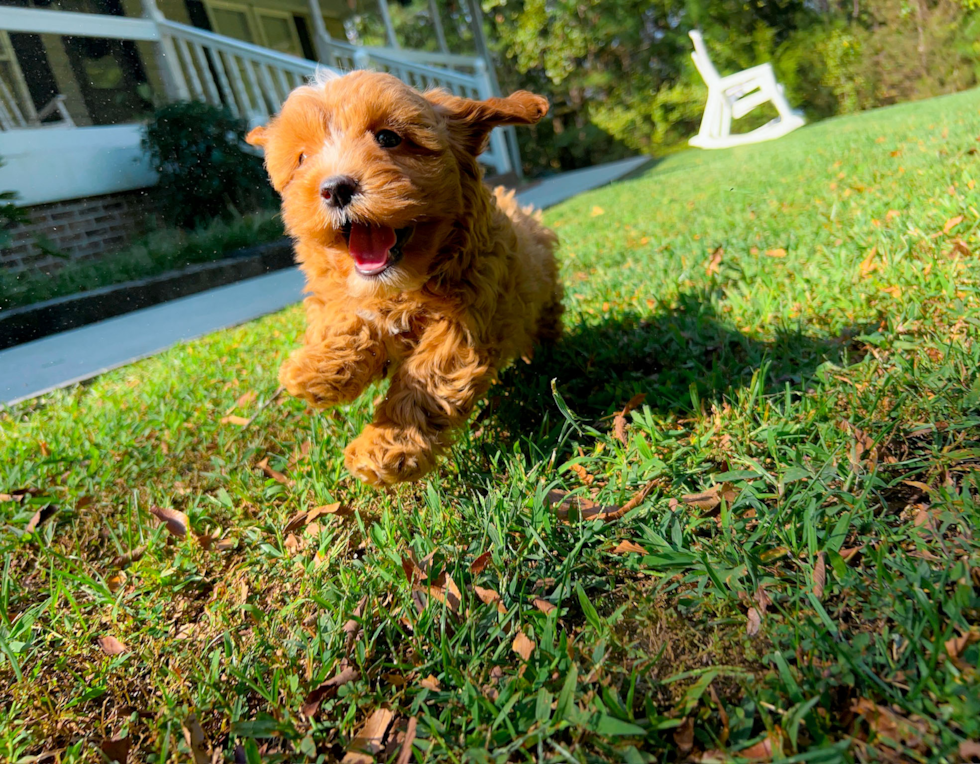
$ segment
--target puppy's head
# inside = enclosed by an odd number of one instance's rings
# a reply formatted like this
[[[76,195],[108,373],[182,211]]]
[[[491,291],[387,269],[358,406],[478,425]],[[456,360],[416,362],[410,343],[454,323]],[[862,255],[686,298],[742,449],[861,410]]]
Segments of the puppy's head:
[[[295,89],[271,123],[253,130],[247,137],[248,143],[265,148],[265,162],[273,185],[280,194],[286,228],[293,237],[316,244],[313,256],[325,258],[316,268],[333,268],[348,276],[348,283],[355,292],[418,289],[427,281],[434,263],[465,211],[464,185],[479,181],[475,157],[484,150],[493,126],[536,123],[548,110],[547,100],[523,91],[506,98],[475,101],[435,90],[423,95],[389,74],[359,71]]]

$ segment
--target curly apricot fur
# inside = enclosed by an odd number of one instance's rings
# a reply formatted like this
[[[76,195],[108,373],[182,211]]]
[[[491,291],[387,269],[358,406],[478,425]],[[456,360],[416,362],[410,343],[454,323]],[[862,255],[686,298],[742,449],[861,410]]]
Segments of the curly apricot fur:
[[[418,479],[430,471],[452,443],[453,431],[466,421],[499,372],[516,357],[530,354],[536,342],[557,340],[561,333],[562,293],[555,256],[557,238],[531,209],[521,209],[512,192],[485,187],[477,159],[495,125],[535,123],[548,111],[545,99],[522,91],[504,99],[475,101],[436,91],[422,95],[388,74],[356,72],[295,90],[271,124],[253,131],[248,141],[264,147],[270,178],[283,199],[283,215],[307,283],[305,342],[282,366],[279,379],[291,393],[320,408],[350,402],[384,374],[392,378],[386,396],[377,404],[373,422],[345,450],[345,465],[352,474],[374,486]],[[377,277],[366,277],[355,269],[342,229],[350,221],[413,231],[400,259]],[[359,191],[343,212],[327,207],[320,196],[320,183],[336,174],[355,178]],[[383,149],[373,137],[381,129],[391,129],[404,138],[400,147]]]

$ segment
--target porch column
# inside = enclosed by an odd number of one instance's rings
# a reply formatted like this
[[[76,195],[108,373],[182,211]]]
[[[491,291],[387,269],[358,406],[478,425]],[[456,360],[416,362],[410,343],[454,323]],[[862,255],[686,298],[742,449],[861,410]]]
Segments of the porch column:
[[[486,64],[494,96],[501,96],[500,89],[492,59],[484,32],[483,15],[480,0],[466,0],[470,14],[470,23],[478,56],[482,58]]]
[[[324,23],[321,9],[318,0],[308,0],[309,11],[311,15],[314,32],[314,47],[316,51],[318,59],[323,63],[335,67],[336,63],[330,43],[331,37]]]
[[[447,54],[450,52],[447,44],[440,14],[437,5],[436,0],[428,0],[429,11],[432,19],[439,46],[441,52]]]
[[[378,0],[380,10],[385,27],[387,40],[390,47],[397,49],[400,47],[397,40],[390,15],[387,0]]]

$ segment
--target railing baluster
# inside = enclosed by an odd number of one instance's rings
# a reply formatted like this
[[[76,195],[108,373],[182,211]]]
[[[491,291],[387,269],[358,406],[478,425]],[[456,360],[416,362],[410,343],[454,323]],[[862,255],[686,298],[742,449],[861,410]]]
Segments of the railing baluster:
[[[209,52],[221,89],[224,95],[223,102],[228,109],[236,116],[242,117],[242,115],[230,83],[229,77],[225,68],[221,52],[218,48],[212,47]]]
[[[251,116],[253,110],[241,73],[238,56],[228,51],[223,51],[218,54],[223,57],[226,71],[229,74],[232,85],[232,97],[238,101],[240,111],[240,115],[247,118]]]
[[[267,66],[260,63],[257,65],[259,76],[263,86],[263,93],[269,106],[269,114],[275,113],[278,109],[282,102],[279,97],[269,75]]]
[[[190,52],[187,40],[181,37],[176,37],[178,56],[181,67],[187,75],[184,79],[189,79],[191,91],[194,98],[202,101],[206,100],[196,66]]]
[[[198,43],[192,43],[192,48],[198,63],[203,83],[207,93],[207,99],[212,105],[221,106],[221,100],[212,74],[211,67],[206,56],[204,47]]]
[[[256,116],[268,117],[271,112],[257,80],[254,69],[255,63],[247,58],[242,57],[242,62],[253,96],[253,100],[256,105]]]

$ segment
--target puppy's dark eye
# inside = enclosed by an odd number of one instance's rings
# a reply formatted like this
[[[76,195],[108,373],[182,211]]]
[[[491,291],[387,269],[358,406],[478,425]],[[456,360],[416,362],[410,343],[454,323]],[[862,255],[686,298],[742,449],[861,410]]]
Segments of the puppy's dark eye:
[[[393,148],[397,146],[402,142],[402,138],[397,134],[390,130],[381,130],[375,136],[378,144],[383,148]]]
[[[297,162],[297,166],[301,166],[306,158],[306,154],[305,153],[301,153],[298,158]]]

